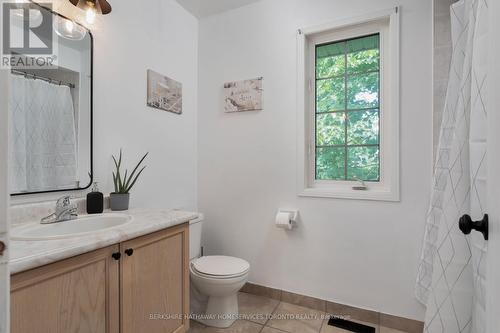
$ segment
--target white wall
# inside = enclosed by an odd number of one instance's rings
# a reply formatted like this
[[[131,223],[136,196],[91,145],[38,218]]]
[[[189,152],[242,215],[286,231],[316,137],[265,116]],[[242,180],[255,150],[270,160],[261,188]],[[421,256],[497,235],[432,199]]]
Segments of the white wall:
[[[107,192],[112,191],[112,165],[111,154],[118,154],[119,148],[123,147],[127,165],[133,167],[144,153],[150,152],[142,178],[132,190],[131,206],[196,209],[196,113],[198,69],[197,65],[198,41],[198,22],[173,0],[150,0],[146,1],[114,1],[112,13],[101,20],[102,25],[95,33],[94,75],[95,139],[94,150],[96,177]],[[146,107],[146,70],[149,68],[169,76],[183,83],[183,116]]]
[[[133,167],[144,153],[151,152],[146,162],[148,166],[132,192],[131,206],[170,208],[179,207],[196,210],[196,130],[197,81],[198,77],[197,57],[198,49],[198,21],[173,0],[149,0],[145,1],[114,1],[112,14],[102,18],[99,30],[95,31],[94,78],[95,134],[94,150],[96,177],[108,192],[112,190],[112,165],[111,154],[117,154],[122,146],[128,166]],[[178,115],[146,106],[146,69],[152,69],[183,83],[183,115]]]
[[[206,213],[204,243],[209,254],[220,253],[242,257],[252,263],[250,282],[420,320],[424,318],[424,309],[414,298],[413,289],[430,189],[432,166],[432,1],[400,0],[264,0],[252,5],[201,20],[200,25],[198,144],[198,191],[199,211]],[[296,196],[296,29],[398,5],[402,5],[401,100],[401,203],[306,198]],[[225,81],[264,76],[264,111],[225,115],[221,102],[222,86]],[[288,233],[273,227],[274,215],[279,207],[299,208],[302,220],[298,229]]]
[[[97,21],[91,28],[94,40],[94,179],[100,183],[100,189],[107,194],[113,190],[112,177],[113,166],[111,154],[118,154],[121,147],[124,151],[125,164],[131,170],[143,154],[149,151],[151,155],[146,159],[147,168],[131,192],[131,207],[147,207],[196,209],[197,157],[196,118],[198,67],[198,21],[174,0],[147,0],[143,1],[113,1],[113,11],[107,16],[97,16]],[[146,106],[146,69],[152,69],[183,83],[183,115],[178,115]],[[58,1],[55,5],[56,11],[80,21],[82,12],[66,1]],[[52,200],[62,193],[13,198],[16,204],[28,201]],[[87,191],[69,193],[73,195],[85,195]]]

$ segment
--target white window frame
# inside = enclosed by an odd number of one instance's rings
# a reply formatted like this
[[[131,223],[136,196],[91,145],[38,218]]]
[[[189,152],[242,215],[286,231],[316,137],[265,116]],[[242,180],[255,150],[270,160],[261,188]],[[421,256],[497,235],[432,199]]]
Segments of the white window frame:
[[[399,180],[399,114],[400,100],[399,78],[400,74],[399,23],[399,6],[359,17],[339,21],[311,28],[299,29],[297,40],[298,44],[297,51],[298,71],[297,86],[298,164],[297,173],[298,195],[307,197],[339,198],[390,201],[400,201]],[[380,182],[366,182],[367,190],[354,190],[353,186],[359,185],[359,182],[315,180],[315,171],[315,45],[365,36],[376,33],[380,34],[380,163]]]

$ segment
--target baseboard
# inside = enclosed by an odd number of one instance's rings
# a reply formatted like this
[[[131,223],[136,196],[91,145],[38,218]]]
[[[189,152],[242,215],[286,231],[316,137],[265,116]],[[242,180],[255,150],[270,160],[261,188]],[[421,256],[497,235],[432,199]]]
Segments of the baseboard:
[[[289,303],[322,311],[334,316],[338,316],[349,319],[350,318],[410,333],[422,333],[424,328],[424,323],[420,321],[378,312],[337,303],[308,296],[298,294],[279,289],[259,285],[251,283],[247,283],[241,290],[243,292],[266,297]]]

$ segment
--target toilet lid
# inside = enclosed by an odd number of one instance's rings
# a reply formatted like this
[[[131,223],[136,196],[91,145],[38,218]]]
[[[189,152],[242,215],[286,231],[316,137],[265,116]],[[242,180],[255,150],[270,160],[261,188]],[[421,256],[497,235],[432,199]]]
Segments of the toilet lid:
[[[205,256],[192,261],[192,267],[197,271],[203,274],[215,276],[228,276],[239,275],[248,271],[251,265],[246,261],[242,259],[233,257],[225,256]]]

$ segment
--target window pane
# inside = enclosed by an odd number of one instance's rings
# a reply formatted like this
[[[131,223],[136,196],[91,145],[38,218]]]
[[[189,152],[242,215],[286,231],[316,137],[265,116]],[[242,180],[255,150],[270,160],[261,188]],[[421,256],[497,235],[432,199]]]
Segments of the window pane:
[[[377,71],[379,68],[379,34],[347,41],[347,73],[358,73],[372,71]]]
[[[368,36],[322,45],[316,47],[316,131],[315,135],[316,145],[316,180],[349,180],[360,179],[370,181],[378,181],[380,169],[379,142],[379,128],[380,40],[379,34]]]
[[[318,114],[316,117],[316,146],[337,145],[341,145],[345,144],[345,112],[339,112],[338,113],[334,113]]]
[[[348,120],[348,126],[347,130],[348,144],[351,145],[378,144],[379,142],[379,114],[378,110],[368,110],[364,111],[350,111],[347,116]]]
[[[316,108],[318,113],[339,110],[343,110],[345,107],[345,96],[344,77],[338,78],[321,80],[317,81],[317,101]]]
[[[316,64],[316,79],[325,78],[336,76],[343,76],[345,73],[345,55],[343,54],[339,56],[330,57],[318,58]]]
[[[344,75],[346,66],[345,61],[345,42],[338,42],[325,45],[317,46],[316,49],[316,78],[325,78],[335,76]]]
[[[379,98],[379,72],[365,74],[351,75],[348,78],[347,86],[348,100],[348,109],[377,108],[378,108]]]
[[[379,67],[379,50],[369,50],[365,51],[362,51],[350,54],[347,57],[347,70],[349,74],[356,73],[360,73],[372,71],[378,71]]]
[[[379,181],[379,146],[374,147],[348,147],[348,179],[353,180],[358,179],[368,181]]]
[[[345,180],[345,148],[343,147],[339,148],[335,147],[330,147],[326,148],[316,148],[316,179],[321,180]]]
[[[327,57],[344,56],[346,52],[346,43],[345,41],[341,41],[339,42],[335,42],[327,44],[321,45],[316,46],[316,59],[319,59]]]

